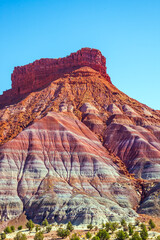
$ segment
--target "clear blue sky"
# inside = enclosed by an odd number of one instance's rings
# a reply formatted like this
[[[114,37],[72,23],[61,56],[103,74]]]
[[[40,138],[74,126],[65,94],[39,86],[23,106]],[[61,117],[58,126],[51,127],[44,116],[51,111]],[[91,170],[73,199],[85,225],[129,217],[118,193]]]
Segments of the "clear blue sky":
[[[5,90],[11,88],[11,76],[14,66],[19,66],[27,64],[41,58],[54,58],[63,57],[84,47],[98,48],[106,58],[107,62],[107,70],[114,85],[131,97],[155,109],[160,109],[160,0],[82,0],[80,1],[64,0],[0,0],[0,94]]]

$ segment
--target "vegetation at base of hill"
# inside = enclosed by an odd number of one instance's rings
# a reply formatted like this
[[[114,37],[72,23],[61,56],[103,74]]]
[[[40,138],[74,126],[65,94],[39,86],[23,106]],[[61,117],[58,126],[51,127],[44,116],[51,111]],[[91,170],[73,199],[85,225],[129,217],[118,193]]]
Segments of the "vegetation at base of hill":
[[[74,228],[71,222],[69,221],[66,228],[67,229],[71,232],[75,229]]]
[[[44,238],[44,236],[42,232],[40,231],[41,232],[37,232],[34,237],[34,240],[43,240]]]
[[[14,240],[27,240],[27,238],[26,234],[19,232],[18,232],[14,238]]]
[[[22,225],[19,225],[21,226],[17,226],[19,227],[16,229],[21,230],[22,230]]]
[[[48,220],[46,219],[44,219],[43,223],[42,221],[42,226],[44,226],[44,227],[49,225]]]
[[[32,231],[33,227],[34,229],[34,224],[32,220],[31,219],[26,223],[26,227],[30,230],[28,231]]]
[[[80,237],[75,233],[71,236],[70,240],[80,240]]]
[[[6,238],[6,234],[5,233],[1,233],[0,238],[1,236],[1,240],[5,240]]]
[[[151,218],[149,221],[150,230],[151,229],[155,228],[156,225],[155,224]]]
[[[60,238],[65,238],[69,236],[70,235],[70,231],[68,229],[64,229],[60,228],[57,230],[57,236],[62,237]]]

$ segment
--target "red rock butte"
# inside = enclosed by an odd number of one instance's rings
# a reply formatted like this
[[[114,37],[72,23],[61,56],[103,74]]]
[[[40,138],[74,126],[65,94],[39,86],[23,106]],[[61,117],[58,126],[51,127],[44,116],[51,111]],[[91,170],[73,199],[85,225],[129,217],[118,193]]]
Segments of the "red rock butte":
[[[68,74],[77,69],[85,66],[90,67],[95,70],[99,72],[107,81],[111,83],[110,77],[106,72],[106,58],[102,55],[100,51],[96,49],[87,48],[83,48],[75,53],[72,53],[68,56],[63,58],[53,59],[48,58],[37,60],[32,63],[19,67],[15,67],[13,72],[11,76],[12,84],[12,88],[2,93],[4,94],[0,96],[0,105],[5,105],[10,104],[24,96],[32,92],[43,88],[49,85],[53,81],[61,77],[65,74]]]

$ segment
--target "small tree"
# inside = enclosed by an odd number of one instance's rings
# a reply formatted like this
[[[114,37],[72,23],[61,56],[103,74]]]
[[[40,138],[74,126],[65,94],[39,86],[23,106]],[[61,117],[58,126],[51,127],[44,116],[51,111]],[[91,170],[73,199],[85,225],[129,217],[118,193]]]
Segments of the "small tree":
[[[42,221],[42,226],[48,226],[48,224],[49,224],[47,219],[45,218],[43,222]]]
[[[101,239],[97,236],[95,236],[91,239],[94,240],[99,240]]]
[[[13,226],[10,227],[12,231],[13,233],[15,231],[15,227]]]
[[[42,232],[40,231],[41,232],[37,232],[34,237],[34,240],[43,240],[44,238],[44,236]]]
[[[140,226],[142,226],[142,232],[141,230],[140,235],[142,239],[142,240],[146,240],[148,237],[148,232],[146,226],[144,224]]]
[[[94,229],[93,228],[93,226],[94,225],[91,224],[87,225],[87,228],[90,230]]]
[[[98,233],[97,232],[97,236],[98,236],[100,240],[108,240],[110,237],[109,233],[104,229],[100,229]]]
[[[79,235],[78,237],[76,233],[75,233],[71,236],[70,240],[80,240]]]
[[[30,230],[28,231],[32,231],[33,227],[34,229],[34,224],[32,220],[31,219],[26,223],[26,227]]]
[[[128,234],[122,230],[120,230],[116,233],[116,237],[118,237],[115,239],[120,240],[124,240],[128,238]]]
[[[86,233],[86,238],[89,239],[91,238],[92,234],[89,232]]]
[[[36,225],[35,229],[36,231],[37,232],[41,230],[40,226]]]
[[[6,234],[11,233],[12,233],[12,231],[10,227],[6,227],[4,230],[4,231]]]
[[[18,225],[18,230],[22,230],[22,225],[20,225],[19,227]]]
[[[5,233],[1,233],[1,240],[5,240],[6,238],[6,234]]]
[[[46,232],[49,233],[51,231],[52,227],[53,226],[49,225],[46,227]]]
[[[14,238],[14,240],[27,240],[26,234],[21,233],[23,232],[18,232]]]
[[[66,228],[67,229],[71,232],[75,229],[74,228],[71,222],[69,221]]]
[[[133,233],[133,228],[132,224],[130,224],[128,225],[129,235],[132,235]]]
[[[110,224],[110,229],[112,233],[118,228],[118,223],[116,222],[114,222]]]
[[[70,235],[70,231],[68,229],[64,229],[60,228],[57,230],[57,236],[62,237],[60,238],[65,238]]]
[[[125,219],[122,219],[121,222],[121,226],[124,226],[122,227],[126,226],[126,222]]]
[[[111,226],[111,222],[106,222],[105,227],[105,229],[108,233],[109,231]]]
[[[149,221],[149,225],[151,229],[155,228],[155,224],[151,218]]]
[[[142,240],[141,237],[140,237],[138,232],[135,232],[132,236],[131,240]]]

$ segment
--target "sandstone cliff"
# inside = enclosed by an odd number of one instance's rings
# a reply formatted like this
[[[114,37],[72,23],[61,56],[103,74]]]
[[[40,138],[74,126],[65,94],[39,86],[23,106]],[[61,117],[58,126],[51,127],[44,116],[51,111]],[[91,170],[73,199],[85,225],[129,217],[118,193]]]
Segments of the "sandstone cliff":
[[[69,62],[69,69],[60,67],[59,75],[54,78],[49,74],[48,83],[46,75],[38,71],[42,85],[34,85],[27,91],[27,95],[22,96],[20,92],[16,92],[17,104],[10,98],[12,105],[4,101],[4,106],[0,111],[0,137],[1,141],[0,154],[1,185],[0,192],[0,212],[1,220],[11,219],[25,211],[27,216],[37,222],[41,222],[46,216],[49,221],[66,222],[70,219],[74,224],[85,223],[100,223],[104,220],[116,220],[124,217],[131,218],[137,215],[136,211],[149,214],[160,214],[160,209],[158,198],[159,194],[160,142],[160,113],[130,98],[115,87],[106,73],[105,59],[98,50],[83,49],[70,56],[78,56],[82,51],[88,59],[92,59],[93,65],[88,62],[81,63],[74,68],[73,63]],[[29,68],[33,70],[34,63],[17,69],[12,76],[12,89],[14,89],[13,75],[24,81],[23,87],[25,83],[27,74],[24,69]],[[53,60],[39,60],[38,67],[42,62],[47,70],[45,63]],[[95,62],[99,64],[99,68],[95,68]],[[33,82],[32,74],[28,79]]]

